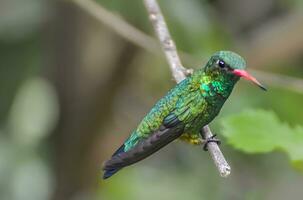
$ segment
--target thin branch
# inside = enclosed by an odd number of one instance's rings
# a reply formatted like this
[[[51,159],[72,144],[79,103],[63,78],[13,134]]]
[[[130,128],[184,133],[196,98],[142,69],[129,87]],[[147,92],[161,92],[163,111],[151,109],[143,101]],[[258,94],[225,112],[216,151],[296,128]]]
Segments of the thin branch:
[[[209,142],[207,147],[214,162],[219,171],[221,176],[223,177],[227,177],[231,173],[231,169],[220,149],[218,145],[216,143],[212,142],[210,144]],[[211,138],[213,135],[208,125],[203,127],[204,137],[205,138]]]
[[[133,26],[117,15],[107,10],[97,3],[92,0],[74,0],[74,3],[84,10],[104,25],[125,39],[142,48],[147,51],[159,56],[163,55],[159,50],[160,46],[157,41],[157,40],[146,34],[140,30]],[[303,81],[302,79],[289,76],[285,75],[279,75],[275,73],[270,72],[266,72],[259,70],[253,69],[255,70],[249,70],[254,72],[262,82],[264,82],[270,85],[294,91],[303,94]],[[255,64],[254,59],[248,59],[250,64],[255,68],[262,66],[269,60],[275,60],[279,56],[275,54],[276,56],[270,59],[257,59],[259,61]],[[199,63],[190,55],[184,52],[180,51],[179,53],[184,61],[187,63]],[[254,47],[242,49],[250,49],[250,52],[259,52],[253,49],[259,49],[260,43]],[[253,53],[247,53],[247,58],[258,57]],[[262,44],[262,46],[270,46],[265,43],[270,40],[265,40]],[[283,44],[279,44],[281,45],[276,49],[285,49],[279,47]],[[276,42],[278,43],[284,40],[280,40]],[[254,42],[250,42],[253,44]]]
[[[186,78],[187,73],[190,73],[187,69],[182,66],[179,56],[178,57],[176,46],[174,42],[171,38],[170,34],[165,21],[158,5],[156,0],[144,0],[145,5],[149,15],[149,17],[151,21],[155,31],[162,46],[162,48],[166,56],[166,58],[170,66],[171,71],[177,83],[181,82],[182,80]]]
[[[168,62],[171,70],[176,82],[179,82],[186,78],[186,73],[190,72],[184,68],[181,63],[180,59],[177,53],[176,47],[173,40],[172,40],[168,29],[160,9],[156,0],[144,0],[144,2],[155,31],[162,45],[162,48],[165,53]],[[208,150],[210,154],[222,177],[227,177],[230,173],[231,169],[224,157],[217,144],[215,143],[209,143],[208,146]],[[204,134],[202,138],[209,138],[213,136],[209,127],[205,126],[203,129]]]

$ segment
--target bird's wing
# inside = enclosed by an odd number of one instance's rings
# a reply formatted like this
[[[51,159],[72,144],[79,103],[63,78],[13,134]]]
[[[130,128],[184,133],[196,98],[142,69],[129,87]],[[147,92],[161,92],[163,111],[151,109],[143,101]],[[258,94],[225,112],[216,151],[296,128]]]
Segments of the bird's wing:
[[[185,95],[181,96],[176,103],[175,108],[172,112],[177,118],[185,124],[187,124],[191,122],[203,111],[205,106],[206,106],[206,102],[204,98],[199,91],[193,91]]]
[[[198,93],[194,93],[182,96],[181,96],[177,102],[175,109],[163,119],[162,123],[159,129],[149,134],[148,138],[143,138],[132,148],[125,152],[123,144],[114,154],[111,159],[104,163],[104,170],[108,170],[120,168],[130,165],[139,161],[147,157],[160,149],[169,143],[181,136],[184,130],[185,125],[188,121],[188,120],[193,118],[196,110],[195,107],[202,101],[196,101]]]
[[[179,84],[177,89],[179,92],[176,97],[176,102],[175,100],[173,104],[172,98],[163,99],[158,102],[158,107],[161,113],[162,106],[164,101],[168,105],[174,104],[174,108],[170,110],[169,114],[164,117],[160,125],[153,131],[146,133],[147,137],[143,137],[132,147],[126,151],[124,143],[114,154],[109,160],[105,162],[103,168],[105,171],[104,178],[108,178],[119,170],[124,167],[135,163],[147,157],[160,149],[169,143],[181,136],[184,130],[186,124],[183,120],[191,117],[192,112],[190,112],[191,107],[195,106],[195,99],[197,94],[195,93],[196,88],[192,89],[188,83],[190,81],[186,80]],[[173,93],[174,91],[170,92]]]
[[[108,170],[119,169],[137,162],[147,157],[160,149],[169,143],[176,139],[183,133],[184,125],[174,114],[166,116],[170,119],[165,120],[159,129],[155,131],[151,134],[147,138],[140,141],[132,148],[126,152],[121,151],[114,154],[112,158],[104,163],[104,170]]]

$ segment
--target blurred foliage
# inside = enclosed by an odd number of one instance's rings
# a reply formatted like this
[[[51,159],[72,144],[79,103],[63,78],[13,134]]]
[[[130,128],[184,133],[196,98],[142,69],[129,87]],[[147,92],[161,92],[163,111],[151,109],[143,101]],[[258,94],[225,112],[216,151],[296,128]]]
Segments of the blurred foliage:
[[[29,80],[24,83],[17,94],[14,101],[9,118],[9,129],[15,141],[25,145],[35,146],[39,144],[43,138],[50,134],[55,125],[58,118],[58,104],[56,95],[54,89],[46,80],[39,78],[34,78],[36,79]]]
[[[266,153],[270,152],[274,150],[279,150],[284,152],[288,154],[290,158],[297,168],[303,169],[303,127],[299,126],[292,128],[288,125],[278,120],[277,116],[272,112],[261,110],[247,110],[239,114],[231,115],[223,119],[222,122],[223,126],[222,133],[227,139],[228,143],[232,145],[235,148],[248,153]]]
[[[7,126],[3,130],[10,134],[0,135],[0,183],[3,187],[0,188],[0,199],[47,199],[53,190],[53,180],[50,169],[46,161],[42,156],[41,152],[38,152],[40,146],[48,134],[50,134],[54,127],[58,118],[58,104],[54,89],[47,81],[41,78],[34,78],[24,82],[21,88],[19,88],[16,95],[9,114]]]

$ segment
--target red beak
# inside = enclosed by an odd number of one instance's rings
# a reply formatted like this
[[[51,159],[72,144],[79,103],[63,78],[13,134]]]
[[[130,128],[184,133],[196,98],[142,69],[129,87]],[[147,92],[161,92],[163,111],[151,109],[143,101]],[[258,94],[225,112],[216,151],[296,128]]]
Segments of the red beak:
[[[242,77],[247,80],[251,81],[265,91],[267,90],[259,81],[247,72],[245,70],[235,69],[231,72],[233,72],[233,74],[238,75],[236,76]]]

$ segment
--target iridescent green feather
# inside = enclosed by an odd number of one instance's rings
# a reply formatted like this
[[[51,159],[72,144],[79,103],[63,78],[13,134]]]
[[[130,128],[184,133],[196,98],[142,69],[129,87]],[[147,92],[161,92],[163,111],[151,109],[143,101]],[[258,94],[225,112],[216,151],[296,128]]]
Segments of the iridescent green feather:
[[[155,131],[162,125],[164,120],[171,120],[168,118],[176,117],[185,125],[184,134],[190,135],[194,138],[199,138],[199,130],[213,120],[230,94],[235,84],[240,78],[228,73],[222,73],[222,69],[216,67],[216,62],[219,60],[223,60],[230,68],[237,69],[244,69],[246,65],[244,59],[237,54],[229,51],[219,51],[213,55],[204,68],[200,69],[193,73],[193,75],[185,79],[168,92],[167,95],[160,99],[151,110],[143,119],[136,129],[126,141],[124,144],[124,151],[127,151],[133,147],[140,140],[146,138]]]

